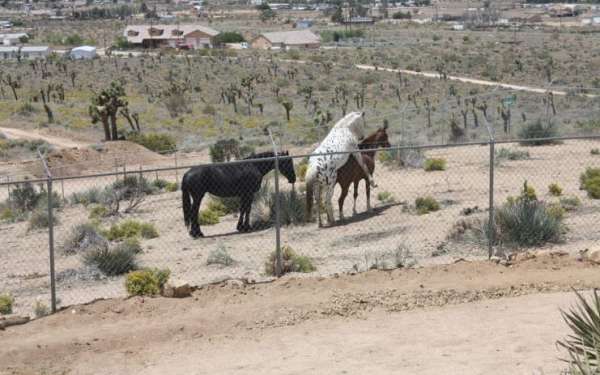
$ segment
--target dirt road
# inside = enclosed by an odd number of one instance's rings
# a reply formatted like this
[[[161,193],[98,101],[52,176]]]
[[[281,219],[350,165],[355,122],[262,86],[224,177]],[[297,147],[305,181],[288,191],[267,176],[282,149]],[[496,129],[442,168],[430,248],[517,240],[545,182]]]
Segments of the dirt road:
[[[70,138],[55,136],[42,133],[36,130],[27,130],[12,128],[0,127],[0,133],[4,134],[7,138],[12,139],[19,139],[34,140],[41,139],[56,147],[61,148],[73,148],[84,147],[89,146],[89,143],[77,141]]]
[[[68,308],[55,315],[0,332],[0,352],[0,374],[258,374],[510,374],[559,373],[564,366],[557,358],[565,355],[557,350],[555,342],[567,333],[558,309],[568,307],[575,299],[569,288],[587,289],[600,285],[600,268],[565,256],[539,257],[508,267],[486,262],[462,262],[452,265],[386,272],[371,272],[334,278],[284,278],[271,284],[246,284],[236,281],[200,288],[188,299],[138,298],[108,300]]]

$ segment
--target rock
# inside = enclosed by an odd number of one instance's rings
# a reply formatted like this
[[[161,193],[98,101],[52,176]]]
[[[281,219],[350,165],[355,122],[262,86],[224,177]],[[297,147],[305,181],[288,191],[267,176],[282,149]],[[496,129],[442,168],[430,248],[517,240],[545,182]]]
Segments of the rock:
[[[182,280],[169,280],[164,286],[162,292],[162,296],[170,298],[183,298],[191,296],[192,290],[191,286],[186,282]]]
[[[600,264],[600,248],[596,248],[592,249],[588,249],[584,250],[581,254],[583,260],[596,264]]]
[[[237,289],[242,288],[244,287],[244,283],[240,280],[236,279],[229,279],[231,280],[227,280],[225,284],[229,287],[232,288]]]
[[[11,316],[13,317],[4,318],[0,318],[0,330],[4,330],[7,327],[15,325],[21,325],[27,323],[31,319],[27,316]]]
[[[502,259],[500,257],[496,256],[492,256],[489,260],[494,263],[498,264],[500,263]]]
[[[533,252],[527,251],[523,252],[519,252],[513,253],[509,256],[509,260],[516,263],[525,261],[536,258],[536,256]]]

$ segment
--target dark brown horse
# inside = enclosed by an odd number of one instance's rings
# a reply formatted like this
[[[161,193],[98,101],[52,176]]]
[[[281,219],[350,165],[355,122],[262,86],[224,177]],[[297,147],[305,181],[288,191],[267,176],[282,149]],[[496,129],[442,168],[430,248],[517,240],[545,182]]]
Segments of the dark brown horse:
[[[342,190],[338,200],[339,208],[340,220],[344,221],[343,210],[343,205],[351,183],[354,183],[354,194],[353,215],[356,215],[356,202],[358,195],[358,189],[360,181],[364,179],[366,182],[366,176],[355,158],[351,156],[346,163],[337,172],[337,178],[336,182],[340,184]],[[375,167],[375,163],[376,149],[387,148],[391,146],[388,140],[387,125],[384,126],[366,138],[359,144],[359,149],[368,151],[361,152],[362,159],[372,175]],[[371,212],[370,197],[370,185],[366,183],[367,210]]]

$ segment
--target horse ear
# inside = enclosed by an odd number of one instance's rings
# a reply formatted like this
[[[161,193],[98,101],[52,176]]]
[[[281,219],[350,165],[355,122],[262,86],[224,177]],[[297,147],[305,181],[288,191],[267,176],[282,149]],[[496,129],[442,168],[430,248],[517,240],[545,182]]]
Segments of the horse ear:
[[[383,126],[384,127],[381,129],[386,130],[388,129],[388,123],[386,122]]]

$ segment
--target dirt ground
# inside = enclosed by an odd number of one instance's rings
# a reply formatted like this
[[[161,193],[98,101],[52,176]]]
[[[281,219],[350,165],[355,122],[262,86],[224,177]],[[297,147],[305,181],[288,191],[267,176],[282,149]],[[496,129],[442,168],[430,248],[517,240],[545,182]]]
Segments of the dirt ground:
[[[585,290],[600,286],[600,268],[570,257],[545,255],[506,267],[489,262],[466,262],[425,268],[378,271],[328,278],[287,278],[268,284],[249,284],[233,281],[202,287],[187,299],[141,298],[116,299],[69,307],[54,315],[0,331],[0,350],[0,373],[13,375],[46,374],[207,374],[211,373],[266,374],[334,373],[339,374],[387,373],[452,374],[555,374],[565,367],[558,359],[564,356],[554,343],[568,333],[558,311],[575,302],[570,287]]]

